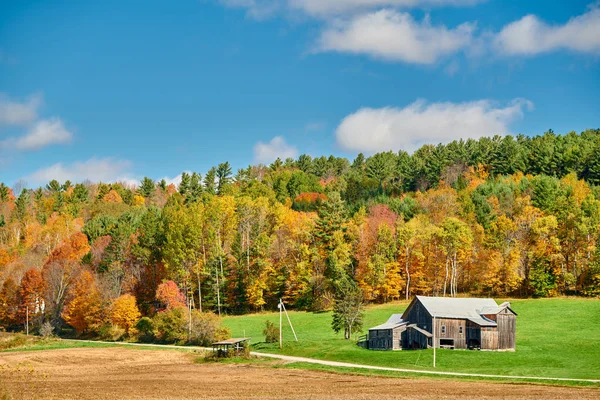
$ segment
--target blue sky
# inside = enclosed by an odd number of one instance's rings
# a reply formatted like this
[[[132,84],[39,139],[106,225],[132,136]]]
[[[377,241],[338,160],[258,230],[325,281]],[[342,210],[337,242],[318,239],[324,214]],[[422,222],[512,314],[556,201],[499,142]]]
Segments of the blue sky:
[[[236,168],[304,153],[316,156],[334,154],[351,158],[361,151],[367,154],[384,150],[413,150],[422,144],[507,133],[541,134],[549,129],[562,133],[600,127],[600,4],[588,1],[445,0],[259,0],[101,1],[0,1],[0,180],[10,184],[23,180],[33,187],[55,178],[62,180],[137,180],[144,176],[174,179],[183,171],[204,171],[226,159]]]

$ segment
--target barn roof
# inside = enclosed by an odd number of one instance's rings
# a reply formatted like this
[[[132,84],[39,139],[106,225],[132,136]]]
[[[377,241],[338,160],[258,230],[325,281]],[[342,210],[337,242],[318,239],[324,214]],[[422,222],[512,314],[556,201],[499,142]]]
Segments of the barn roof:
[[[458,298],[436,297],[417,296],[417,300],[423,305],[432,317],[441,318],[447,318],[466,319],[481,326],[497,326],[496,322],[485,317],[481,314],[497,314],[501,309],[493,299],[489,298]]]
[[[401,325],[406,324],[409,322],[402,319],[402,314],[393,314],[389,317],[388,321],[383,324],[374,327],[369,329],[370,330],[375,330],[392,329]]]

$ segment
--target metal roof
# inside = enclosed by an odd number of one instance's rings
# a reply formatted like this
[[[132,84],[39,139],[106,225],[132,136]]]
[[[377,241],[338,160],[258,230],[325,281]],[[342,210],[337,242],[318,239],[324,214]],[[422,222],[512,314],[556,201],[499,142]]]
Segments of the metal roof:
[[[216,342],[212,344],[213,346],[218,345],[233,345],[250,340],[250,338],[230,338],[232,339],[221,340],[223,341]]]
[[[409,322],[402,319],[402,314],[393,314],[389,317],[388,321],[383,324],[374,327],[369,329],[370,330],[375,330],[392,329],[407,323]]]
[[[423,305],[432,317],[441,318],[446,318],[467,319],[481,326],[497,326],[496,322],[482,316],[483,312],[481,310],[499,311],[500,309],[495,301],[490,298],[458,298],[436,297],[417,296],[417,300]],[[496,314],[497,312],[486,312],[486,314]]]

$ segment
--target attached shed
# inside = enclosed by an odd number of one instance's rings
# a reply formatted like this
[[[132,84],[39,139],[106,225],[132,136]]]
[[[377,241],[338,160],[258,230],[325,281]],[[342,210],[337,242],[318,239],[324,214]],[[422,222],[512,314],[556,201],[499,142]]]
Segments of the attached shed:
[[[407,322],[402,320],[402,314],[393,314],[386,323],[377,326],[369,329],[368,340],[368,349],[391,350],[398,350],[402,348],[401,337],[407,326]]]

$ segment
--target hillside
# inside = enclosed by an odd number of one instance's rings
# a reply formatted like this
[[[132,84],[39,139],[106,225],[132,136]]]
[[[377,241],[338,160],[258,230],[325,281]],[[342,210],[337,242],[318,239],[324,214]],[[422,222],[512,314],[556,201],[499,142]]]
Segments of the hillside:
[[[589,130],[579,134],[482,138],[435,146],[425,145],[411,155],[402,151],[357,156],[352,162],[344,158],[307,156],[241,169],[235,175],[226,161],[203,175],[183,173],[178,187],[144,178],[137,188],[118,183],[66,182],[50,181],[45,187],[31,189],[0,187],[0,304],[0,325],[21,330],[29,311],[33,329],[48,321],[56,329],[76,327],[79,333],[95,334],[114,324],[115,301],[133,295],[133,315],[150,316],[169,304],[157,297],[156,289],[163,281],[174,280],[183,297],[196,308],[221,314],[238,314],[275,308],[280,297],[293,309],[328,310],[342,281],[356,283],[367,303],[384,303],[419,295],[546,297],[561,295],[596,296],[600,293],[600,170],[600,130]]]

